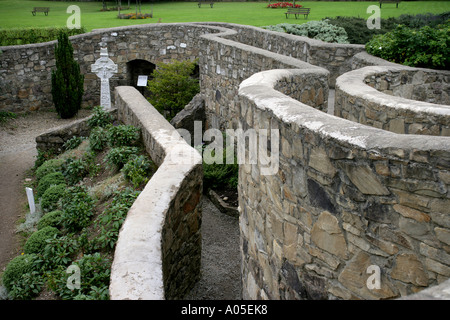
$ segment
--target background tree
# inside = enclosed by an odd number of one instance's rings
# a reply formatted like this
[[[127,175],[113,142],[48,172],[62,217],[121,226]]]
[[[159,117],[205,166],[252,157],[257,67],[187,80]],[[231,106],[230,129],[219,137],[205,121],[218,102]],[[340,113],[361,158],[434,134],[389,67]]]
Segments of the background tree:
[[[73,48],[67,34],[61,31],[58,36],[58,41],[55,47],[56,70],[52,70],[52,95],[56,110],[60,117],[64,119],[73,117],[81,107],[82,98],[84,91],[83,85],[84,81],[84,75],[81,74],[79,64],[73,59]]]
[[[173,60],[171,63],[165,64],[158,64],[157,69],[152,74],[152,79],[148,81],[148,88],[151,94],[151,95],[148,99],[151,104],[170,121],[175,115],[185,107],[200,90],[198,79],[194,76],[197,63],[188,60],[182,61]]]

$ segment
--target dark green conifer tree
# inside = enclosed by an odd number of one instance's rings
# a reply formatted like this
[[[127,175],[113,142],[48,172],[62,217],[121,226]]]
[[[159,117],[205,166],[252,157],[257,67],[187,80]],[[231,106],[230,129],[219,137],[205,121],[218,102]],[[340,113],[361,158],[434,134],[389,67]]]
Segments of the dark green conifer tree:
[[[73,47],[68,37],[67,33],[61,32],[58,36],[58,41],[55,47],[56,70],[52,70],[52,92],[53,100],[57,112],[61,118],[66,119],[75,116],[81,107],[82,97],[84,93],[83,82],[84,84],[84,75],[81,74],[79,64],[73,59]]]

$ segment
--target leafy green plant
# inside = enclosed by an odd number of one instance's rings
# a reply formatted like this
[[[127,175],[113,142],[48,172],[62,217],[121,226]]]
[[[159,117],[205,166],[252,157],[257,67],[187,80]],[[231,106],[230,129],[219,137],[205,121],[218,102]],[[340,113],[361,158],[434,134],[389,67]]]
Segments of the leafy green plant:
[[[47,212],[53,211],[58,209],[58,204],[59,200],[63,197],[66,189],[66,184],[64,183],[65,184],[54,185],[50,186],[44,193],[42,196],[41,201],[41,206],[44,211]]]
[[[129,160],[131,156],[136,155],[138,154],[139,150],[137,147],[124,146],[120,147],[111,148],[107,154],[105,158],[109,165],[114,166],[115,166],[120,169]]]
[[[56,155],[56,151],[53,149],[43,151],[43,150],[38,149],[37,152],[37,154],[34,165],[34,169],[37,169],[45,162],[51,159]]]
[[[44,286],[45,282],[42,276],[38,271],[32,271],[22,274],[20,278],[16,280],[11,283],[11,289],[9,293],[10,297],[15,300],[29,300],[33,298],[39,294]]]
[[[90,197],[85,186],[75,186],[67,189],[62,200],[62,209],[63,213],[61,218],[63,222],[63,226],[70,232],[76,232],[89,225],[91,219],[93,215],[94,204],[94,200]]]
[[[98,252],[93,254],[85,255],[73,264],[80,268],[81,278],[80,289],[70,290],[67,286],[68,279],[70,274],[66,273],[64,268],[60,267],[53,272],[53,279],[51,283],[51,286],[58,295],[63,299],[74,299],[78,296],[77,300],[83,297],[81,296],[95,296],[96,292],[105,300],[105,287],[109,287],[111,261],[109,258],[101,256]]]
[[[67,181],[70,185],[74,185],[82,179],[89,173],[88,168],[88,164],[84,159],[80,159],[68,158],[62,167],[63,173]]]
[[[6,120],[13,119],[17,118],[17,115],[15,113],[7,111],[0,111],[0,123],[3,123],[8,121]]]
[[[108,140],[107,131],[105,128],[101,127],[94,127],[91,131],[89,138],[89,146],[92,150],[96,151],[100,151],[104,149],[106,147]]]
[[[49,226],[57,228],[61,225],[61,219],[62,211],[60,210],[56,210],[47,213],[40,219],[37,225],[37,230],[39,230]]]
[[[69,36],[84,33],[87,31],[84,27],[71,29],[64,27],[29,27],[25,28],[0,29],[0,46],[19,45],[35,43],[45,42],[57,39],[58,34],[62,32],[67,33]]]
[[[56,268],[59,266],[67,266],[72,260],[78,251],[79,245],[76,239],[70,235],[59,236],[55,234],[54,236],[46,241],[46,245],[42,251],[41,257],[41,261],[42,265],[45,270],[51,270]]]
[[[198,79],[192,76],[196,67],[196,62],[188,61],[180,61],[174,60],[170,63],[164,63],[158,64],[157,68],[153,73],[153,78],[148,81],[148,89],[150,90],[151,94],[149,101],[154,107],[170,121],[175,115],[185,107],[200,90]]]
[[[39,182],[41,178],[50,173],[61,171],[62,165],[64,164],[65,160],[57,158],[58,159],[51,159],[47,160],[40,165],[37,169],[35,174],[37,182]]]
[[[91,117],[90,117],[88,121],[88,125],[90,128],[99,127],[105,127],[110,124],[111,124],[112,120],[112,117],[110,113],[105,110],[100,106],[97,106],[93,108],[93,113]]]
[[[77,148],[85,139],[85,137],[73,136],[75,137],[73,137],[65,142],[63,145],[63,148],[66,150],[71,150]]]
[[[25,244],[24,249],[25,253],[29,254],[32,253],[40,253],[44,248],[46,244],[46,240],[53,238],[53,236],[58,234],[59,230],[53,227],[49,226],[47,226],[33,233],[27,240]]]
[[[238,182],[239,164],[238,166],[236,155],[233,163],[227,163],[227,148],[225,148],[223,154],[223,158],[222,163],[218,163],[212,162],[207,160],[207,155],[203,157],[204,183],[204,189],[207,190],[210,188],[216,189],[225,186],[231,188],[237,188]],[[214,151],[212,151],[212,156],[214,156]]]
[[[155,166],[153,162],[147,157],[143,155],[138,156],[132,156],[122,169],[122,172],[125,178],[132,183],[135,188],[147,182],[151,173]]]
[[[296,24],[281,23],[274,26],[266,26],[262,28],[267,29],[273,31],[283,32],[300,36],[303,36],[332,43],[348,43],[348,37],[346,32],[344,28],[336,26],[331,24],[326,21],[310,21],[302,25]]]
[[[131,125],[118,125],[116,126],[109,126],[107,132],[108,142],[109,146],[114,147],[127,146],[136,143],[140,136],[140,129]]]
[[[425,26],[417,30],[410,29],[400,25],[394,30],[383,35],[379,35],[372,38],[366,45],[367,52],[375,56],[394,62],[409,66],[418,67],[450,70],[450,21],[445,24],[434,28]]]
[[[36,271],[37,267],[36,262],[38,258],[36,254],[25,254],[18,256],[11,260],[7,265],[2,277],[2,281],[7,290],[10,291],[12,290],[13,283],[20,280],[23,274],[34,271]]]
[[[48,188],[53,185],[64,184],[66,183],[64,176],[61,172],[57,171],[59,172],[53,172],[46,175],[39,180],[39,182],[38,186],[36,190],[36,194],[38,198],[41,197]]]
[[[120,229],[132,204],[139,194],[139,192],[127,187],[126,189],[115,193],[111,204],[98,218],[96,224],[96,228],[100,229],[100,235],[94,239],[93,247],[98,250],[105,250],[103,249],[111,250],[113,249],[117,241]]]
[[[73,59],[73,48],[69,39],[67,33],[62,32],[58,34],[58,41],[55,47],[56,70],[53,70],[51,75],[52,95],[56,110],[59,116],[64,119],[73,117],[81,107],[81,103],[84,92],[83,83],[84,85],[84,75],[81,74],[79,64]]]

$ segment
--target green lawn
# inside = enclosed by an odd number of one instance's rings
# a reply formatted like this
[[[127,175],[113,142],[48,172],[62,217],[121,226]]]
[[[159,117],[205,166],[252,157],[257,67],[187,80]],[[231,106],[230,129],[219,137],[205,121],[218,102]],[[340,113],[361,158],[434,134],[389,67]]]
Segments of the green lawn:
[[[293,18],[286,19],[284,13],[286,9],[274,9],[266,8],[268,2],[217,2],[212,9],[207,4],[198,9],[197,2],[165,2],[153,4],[153,18],[142,20],[126,20],[117,18],[117,12],[101,12],[102,2],[39,1],[27,0],[0,0],[0,28],[47,26],[65,26],[70,14],[65,12],[68,6],[74,4],[81,8],[81,24],[89,31],[93,29],[146,23],[197,22],[214,21],[236,23],[257,26],[261,26],[286,22],[294,23],[303,23],[309,20],[319,20],[325,17],[344,16],[351,16],[370,17],[366,10],[369,5],[378,5],[378,1],[355,2],[296,1],[306,7],[312,8],[308,20],[301,18],[297,19]],[[385,18],[405,14],[416,14],[428,12],[435,13],[450,11],[450,1],[402,1],[397,9],[394,4],[385,4],[381,10],[381,17]],[[32,16],[31,9],[37,6],[51,7],[48,17],[42,13]],[[144,3],[140,12],[145,13],[151,13],[151,3]],[[122,11],[122,13],[134,12],[134,4],[131,9]],[[126,4],[126,0],[121,3]]]

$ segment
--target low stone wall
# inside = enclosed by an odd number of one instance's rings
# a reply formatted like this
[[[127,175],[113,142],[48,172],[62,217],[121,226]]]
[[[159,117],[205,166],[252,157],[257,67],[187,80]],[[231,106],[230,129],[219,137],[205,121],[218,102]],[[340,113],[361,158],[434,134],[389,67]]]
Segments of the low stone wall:
[[[219,23],[210,23],[204,25],[216,25],[237,31],[236,33],[227,35],[225,38],[285,56],[290,57],[324,68],[330,72],[329,86],[334,88],[335,81],[338,76],[352,69],[351,63],[354,55],[364,50],[364,45],[327,43],[322,41],[300,36],[266,30],[257,27],[233,24]]]
[[[261,175],[261,165],[241,164],[239,175],[239,190],[243,294],[244,299],[386,299],[409,295],[429,286],[441,283],[450,276],[450,256],[448,252],[450,241],[449,206],[450,166],[450,139],[445,137],[429,137],[414,135],[399,135],[328,115],[282,94],[274,89],[276,82],[283,77],[283,70],[273,70],[257,74],[244,81],[239,90],[241,105],[240,123],[243,128],[278,130],[280,138],[279,171],[273,175]],[[374,270],[378,270],[380,288],[373,287],[367,283]]]
[[[277,69],[300,69],[317,70],[318,77],[313,77],[315,82],[309,83],[304,79],[298,84],[294,78],[289,78],[289,88],[285,85],[290,94],[301,100],[316,100],[320,102],[318,107],[324,110],[327,108],[329,72],[322,68],[314,66],[300,60],[227,39],[236,34],[236,31],[219,27],[215,27],[222,32],[201,36],[201,46],[206,49],[199,52],[199,64],[201,68],[201,92],[205,100],[205,108],[207,121],[206,127],[222,128],[238,128],[238,119],[241,107],[238,92],[239,85],[244,79],[262,70]],[[317,91],[313,92],[308,89],[315,87]]]
[[[111,299],[180,299],[200,278],[201,254],[201,202],[203,173],[201,155],[190,147],[176,131],[148,102],[137,90],[131,87],[115,87],[115,98],[119,119],[125,123],[140,127],[145,145],[148,152],[159,167],[157,171],[133,204],[120,231],[111,272],[110,295]]]
[[[366,67],[349,72],[339,77],[336,83],[334,115],[357,122],[397,133],[402,133],[450,136],[450,106],[431,102],[449,103],[450,84],[450,72],[394,66],[377,66],[375,67]],[[425,100],[430,102],[417,101],[418,100]]]
[[[392,68],[385,69],[388,70],[373,74],[363,80],[365,83],[381,92],[398,97],[419,101],[443,105],[450,105],[450,72],[427,69],[415,69],[417,68],[408,69],[404,68],[400,70]]]
[[[64,143],[70,139],[75,136],[88,137],[91,129],[88,124],[88,120],[93,116],[91,116],[75,121],[71,124],[65,125],[50,129],[42,134],[36,137],[36,146],[37,150],[45,152],[46,151],[51,151],[58,154],[62,152]],[[107,112],[111,114],[112,120],[117,120],[117,109],[114,108]]]
[[[118,72],[110,79],[111,93],[113,97],[113,88],[120,85],[130,85],[127,73],[127,62],[139,59],[145,60],[156,64],[160,62],[168,62],[172,59],[195,59],[198,55],[198,36],[206,28],[184,24],[151,24],[93,30],[89,33],[71,36],[70,40],[74,49],[74,58],[80,65],[81,73],[85,75],[84,87],[83,106],[97,106],[100,102],[100,79],[91,70],[91,66],[100,56],[100,42],[106,42],[110,59],[118,65]],[[51,91],[51,71],[56,68],[54,50],[57,40],[44,43],[0,47],[0,110],[19,112],[53,107]],[[209,34],[215,30],[208,30]]]

